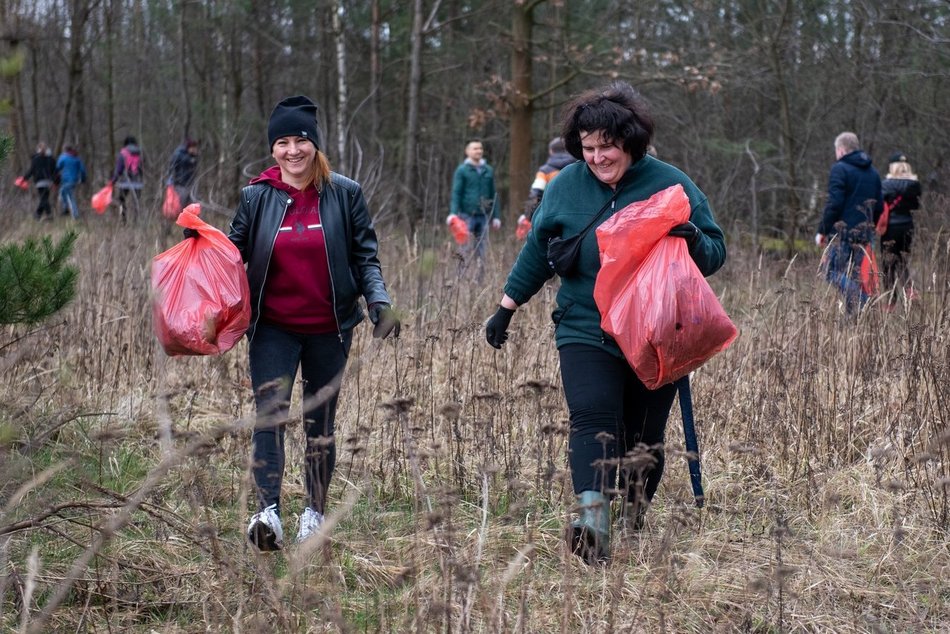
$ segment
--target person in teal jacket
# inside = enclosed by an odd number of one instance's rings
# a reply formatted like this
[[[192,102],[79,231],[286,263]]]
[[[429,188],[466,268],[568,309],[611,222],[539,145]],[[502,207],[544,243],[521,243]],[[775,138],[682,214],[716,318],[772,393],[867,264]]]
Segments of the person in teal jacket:
[[[617,488],[618,471],[634,527],[641,528],[644,514],[659,484],[664,464],[663,446],[666,424],[676,391],[673,383],[649,391],[637,377],[615,342],[600,328],[601,318],[592,293],[601,262],[594,229],[584,237],[574,273],[561,277],[553,319],[565,395],[570,415],[569,462],[580,511],[569,532],[572,550],[590,564],[607,560],[609,551],[610,514],[608,495]],[[550,184],[534,216],[531,231],[507,279],[500,304],[486,325],[486,339],[497,349],[508,339],[508,328],[515,310],[534,296],[554,274],[547,257],[548,240],[555,237],[568,238],[579,234],[603,206],[615,199],[599,222],[603,222],[614,212],[678,183],[684,188],[692,207],[689,221],[673,228],[669,234],[687,240],[690,255],[704,276],[712,274],[724,264],[726,253],[723,232],[715,221],[707,197],[682,171],[647,154],[655,127],[646,102],[629,84],[617,81],[601,89],[587,91],[571,101],[566,112],[563,134],[568,152],[582,161],[566,166]]]
[[[471,248],[479,264],[479,277],[487,245],[487,230],[490,223],[492,230],[498,230],[501,225],[499,205],[496,204],[496,194],[493,169],[483,157],[484,153],[483,144],[478,140],[470,140],[465,147],[466,159],[458,166],[454,173],[450,208],[450,213],[446,220],[447,224],[451,223],[453,217],[458,216],[466,222],[470,234]]]

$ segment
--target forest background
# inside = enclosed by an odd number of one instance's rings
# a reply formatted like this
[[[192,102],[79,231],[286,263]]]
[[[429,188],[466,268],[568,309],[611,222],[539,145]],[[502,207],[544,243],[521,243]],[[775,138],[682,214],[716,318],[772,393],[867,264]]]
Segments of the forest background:
[[[0,335],[0,628],[55,630],[255,631],[264,623],[284,631],[613,631],[938,631],[950,618],[947,487],[950,483],[948,324],[950,256],[946,234],[950,85],[950,4],[937,0],[887,4],[860,0],[560,1],[432,1],[0,0],[0,132],[16,143],[0,170],[5,185],[24,170],[36,141],[76,145],[90,172],[74,258],[80,272],[77,300],[43,327],[6,326]],[[616,78],[632,82],[655,108],[659,157],[685,170],[704,191],[728,237],[730,263],[710,281],[743,333],[733,348],[696,376],[695,389],[709,500],[703,512],[692,508],[683,466],[672,460],[647,532],[617,540],[612,566],[592,572],[563,551],[560,532],[571,497],[564,478],[564,409],[550,331],[551,288],[521,312],[509,348],[495,355],[480,334],[518,247],[510,233],[569,96]],[[241,185],[269,163],[264,124],[276,100],[300,92],[316,99],[333,169],[362,182],[381,235],[384,270],[408,327],[398,345],[358,338],[341,407],[343,454],[332,502],[341,511],[321,551],[260,559],[245,545],[248,393],[244,344],[220,359],[166,359],[149,333],[148,260],[176,239],[157,218],[166,160],[187,135],[202,143],[197,190],[208,220],[224,228]],[[907,153],[925,188],[913,266],[922,300],[885,315],[874,306],[851,322],[815,273],[820,253],[809,246],[823,204],[834,136],[854,130],[883,174],[892,151]],[[497,176],[505,225],[495,242],[485,285],[466,284],[444,227],[453,171],[469,138],[481,138]],[[88,196],[106,181],[124,136],[135,135],[144,149],[149,219],[126,225],[88,211]],[[66,232],[67,222],[36,224],[30,198],[5,186],[0,194],[2,240]]]
[[[230,210],[240,185],[268,159],[263,124],[279,97],[305,93],[319,102],[328,153],[339,171],[359,180],[374,197],[377,214],[413,224],[445,216],[452,173],[468,137],[483,138],[487,159],[496,167],[507,219],[517,216],[548,141],[558,130],[560,107],[571,94],[614,78],[629,80],[650,99],[658,119],[656,144],[661,156],[685,170],[709,195],[723,224],[751,234],[792,237],[812,231],[833,157],[832,140],[839,131],[855,130],[881,170],[891,152],[905,151],[928,179],[947,179],[948,7],[934,0],[884,7],[861,1],[560,2],[553,0],[462,2],[309,1],[263,0],[254,2],[106,0],[32,2],[0,1],[4,128],[19,140],[13,166],[22,170],[36,141],[44,140],[57,151],[67,142],[78,146],[96,184],[105,180],[122,139],[130,133],[140,140],[150,172],[157,182],[172,150],[186,135],[199,139],[204,156],[200,186],[207,201]]]

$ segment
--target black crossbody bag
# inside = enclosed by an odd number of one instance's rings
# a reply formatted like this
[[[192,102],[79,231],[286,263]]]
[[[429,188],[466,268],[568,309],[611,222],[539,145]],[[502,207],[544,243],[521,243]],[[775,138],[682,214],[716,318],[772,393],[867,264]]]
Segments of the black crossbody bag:
[[[586,235],[600,217],[614,202],[621,191],[619,187],[616,191],[598,212],[584,229],[576,235],[569,238],[553,237],[549,239],[547,246],[547,257],[549,265],[555,273],[562,277],[571,276],[575,271],[582,241]]]

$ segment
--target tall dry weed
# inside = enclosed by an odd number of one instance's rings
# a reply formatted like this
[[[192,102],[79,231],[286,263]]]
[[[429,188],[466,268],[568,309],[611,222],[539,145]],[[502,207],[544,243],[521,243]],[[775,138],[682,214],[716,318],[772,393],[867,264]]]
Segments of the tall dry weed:
[[[708,505],[693,508],[678,413],[668,427],[666,475],[642,532],[616,521],[610,566],[590,569],[568,552],[562,535],[572,504],[565,452],[568,427],[550,321],[555,287],[547,287],[514,318],[510,342],[499,352],[483,342],[483,321],[492,312],[518,245],[497,235],[482,283],[459,275],[459,259],[442,235],[407,240],[383,226],[381,261],[405,325],[398,341],[373,341],[364,326],[356,334],[339,407],[337,472],[332,486],[329,527],[314,545],[262,557],[242,536],[250,504],[248,458],[253,409],[243,343],[220,358],[164,358],[150,331],[148,260],[176,238],[156,220],[125,227],[109,216],[86,219],[74,258],[82,272],[78,300],[41,328],[6,327],[0,335],[0,441],[0,627],[24,631],[375,631],[546,632],[669,631],[938,631],[950,618],[946,585],[950,470],[950,341],[950,237],[937,220],[950,210],[948,200],[931,198],[912,260],[920,299],[884,313],[877,299],[855,318],[845,315],[833,290],[818,278],[816,252],[789,259],[747,252],[735,238],[726,268],[710,280],[742,333],[732,348],[699,370],[692,381]],[[286,531],[293,533],[302,497],[303,432],[292,423],[284,495]],[[38,227],[5,219],[4,236],[23,236]],[[301,412],[297,389],[292,412]]]

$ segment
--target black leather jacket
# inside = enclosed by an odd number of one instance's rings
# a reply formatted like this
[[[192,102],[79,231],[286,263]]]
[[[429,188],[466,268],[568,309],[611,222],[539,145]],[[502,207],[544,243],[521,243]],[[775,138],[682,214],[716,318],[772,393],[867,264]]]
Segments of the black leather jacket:
[[[357,325],[365,317],[357,301],[362,294],[368,305],[379,302],[391,303],[382,275],[377,253],[378,245],[377,237],[359,184],[335,173],[331,173],[331,181],[320,193],[320,216],[323,227],[329,267],[334,308],[338,329],[341,334]],[[246,265],[251,295],[252,316],[247,335],[252,340],[259,319],[263,290],[276,237],[290,200],[290,195],[265,183],[257,183],[242,188],[240,203],[230,224],[229,238],[238,248]]]

